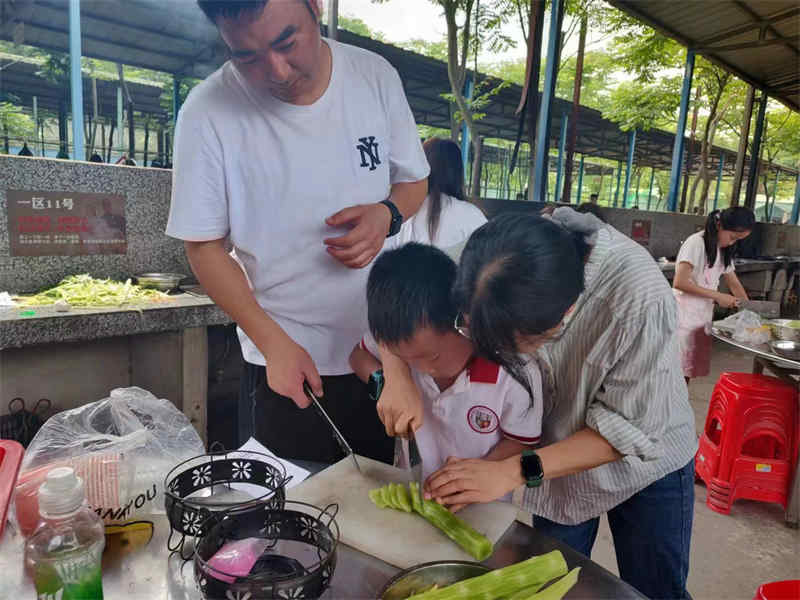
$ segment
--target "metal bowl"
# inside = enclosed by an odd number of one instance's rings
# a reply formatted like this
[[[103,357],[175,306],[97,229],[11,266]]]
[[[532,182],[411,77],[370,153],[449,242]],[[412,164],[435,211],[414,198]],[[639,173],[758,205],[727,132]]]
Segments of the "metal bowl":
[[[770,346],[774,352],[788,359],[799,361],[800,359],[800,342],[784,340],[774,341],[770,342]]]
[[[437,561],[418,565],[402,571],[389,580],[378,595],[378,600],[404,600],[410,596],[423,591],[434,585],[442,587],[467,579],[485,574],[492,569],[478,563],[463,561]]]
[[[177,288],[181,280],[185,279],[186,275],[174,273],[145,273],[135,276],[138,285],[145,288],[152,288],[164,291],[170,291]]]
[[[800,324],[800,321],[785,319],[776,319],[768,321],[775,337],[780,340],[800,342],[800,328],[788,326],[791,324]]]

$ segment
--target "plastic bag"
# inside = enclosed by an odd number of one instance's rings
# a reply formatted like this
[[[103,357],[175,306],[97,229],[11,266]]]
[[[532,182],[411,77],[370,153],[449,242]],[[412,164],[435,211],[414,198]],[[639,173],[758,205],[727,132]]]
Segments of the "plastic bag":
[[[760,316],[754,312],[749,310],[742,310],[717,323],[717,327],[730,331],[734,340],[745,343],[756,344],[763,344],[769,342],[771,338],[771,333],[769,327],[764,324]]]
[[[24,456],[15,490],[15,513],[23,535],[31,532],[38,521],[38,488],[49,470],[58,466],[72,466],[84,481],[89,505],[108,524],[125,522],[164,512],[163,487],[166,474],[179,462],[204,453],[204,445],[188,418],[171,403],[137,387],[113,389],[108,398],[54,415],[43,426],[31,442]]]

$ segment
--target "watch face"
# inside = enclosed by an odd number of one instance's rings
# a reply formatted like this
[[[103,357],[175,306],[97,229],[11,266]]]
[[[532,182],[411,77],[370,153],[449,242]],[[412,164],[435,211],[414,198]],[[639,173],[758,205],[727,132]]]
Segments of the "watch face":
[[[538,455],[531,451],[525,451],[522,456],[521,461],[522,473],[529,487],[534,487],[539,485],[543,478],[543,471],[540,459]]]

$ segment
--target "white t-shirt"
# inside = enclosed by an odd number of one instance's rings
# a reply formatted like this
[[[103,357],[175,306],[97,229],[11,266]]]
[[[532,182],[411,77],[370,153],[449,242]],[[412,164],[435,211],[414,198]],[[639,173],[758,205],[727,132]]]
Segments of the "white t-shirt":
[[[428,221],[430,208],[429,197],[427,197],[417,213],[405,222],[396,237],[396,245],[398,246],[411,242],[415,242],[435,246],[439,248],[450,248],[465,241],[478,228],[488,221],[480,209],[470,202],[462,201],[445,194],[441,194],[441,212],[437,231],[434,239],[431,239],[428,225]]]
[[[676,261],[676,268],[682,262],[686,262],[692,265],[691,281],[695,284],[708,289],[717,290],[721,276],[726,273],[731,273],[735,271],[733,260],[726,269],[719,247],[717,250],[717,256],[713,266],[709,268],[705,247],[704,231],[700,231],[691,235],[685,240],[680,249]],[[676,295],[683,294],[678,289]]]
[[[294,340],[308,351],[322,376],[352,373],[348,363],[349,351],[367,327],[365,291],[368,269],[349,269],[328,254],[322,240],[347,233],[327,226],[324,219],[347,206],[378,202],[387,198],[394,183],[419,181],[427,177],[429,169],[397,71],[377,54],[325,39],[332,52],[332,73],[328,89],[312,106],[291,105],[273,97],[256,94],[229,61],[192,91],[180,111],[175,139],[172,202],[166,233],[187,241],[206,241],[229,236],[236,256],[246,272],[258,303]],[[239,334],[245,359],[252,364],[266,364],[262,354],[240,329]]]
[[[424,479],[443,466],[450,455],[461,458],[482,458],[505,437],[529,445],[537,444],[540,438],[543,406],[541,375],[539,369],[532,364],[526,371],[533,393],[533,400],[519,382],[497,364],[476,356],[448,389],[441,392],[432,376],[410,368],[414,382],[422,395],[424,411],[423,424],[415,435],[423,465]],[[377,344],[371,334],[367,332],[362,339],[361,347],[375,357],[379,356]]]

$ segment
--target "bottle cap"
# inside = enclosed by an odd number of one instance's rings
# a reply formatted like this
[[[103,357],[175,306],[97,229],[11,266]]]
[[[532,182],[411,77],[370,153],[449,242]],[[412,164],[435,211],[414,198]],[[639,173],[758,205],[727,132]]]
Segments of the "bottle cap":
[[[39,488],[38,497],[40,514],[45,517],[55,517],[68,515],[80,509],[85,500],[84,481],[76,475],[72,467],[59,467],[49,471],[44,482]]]

